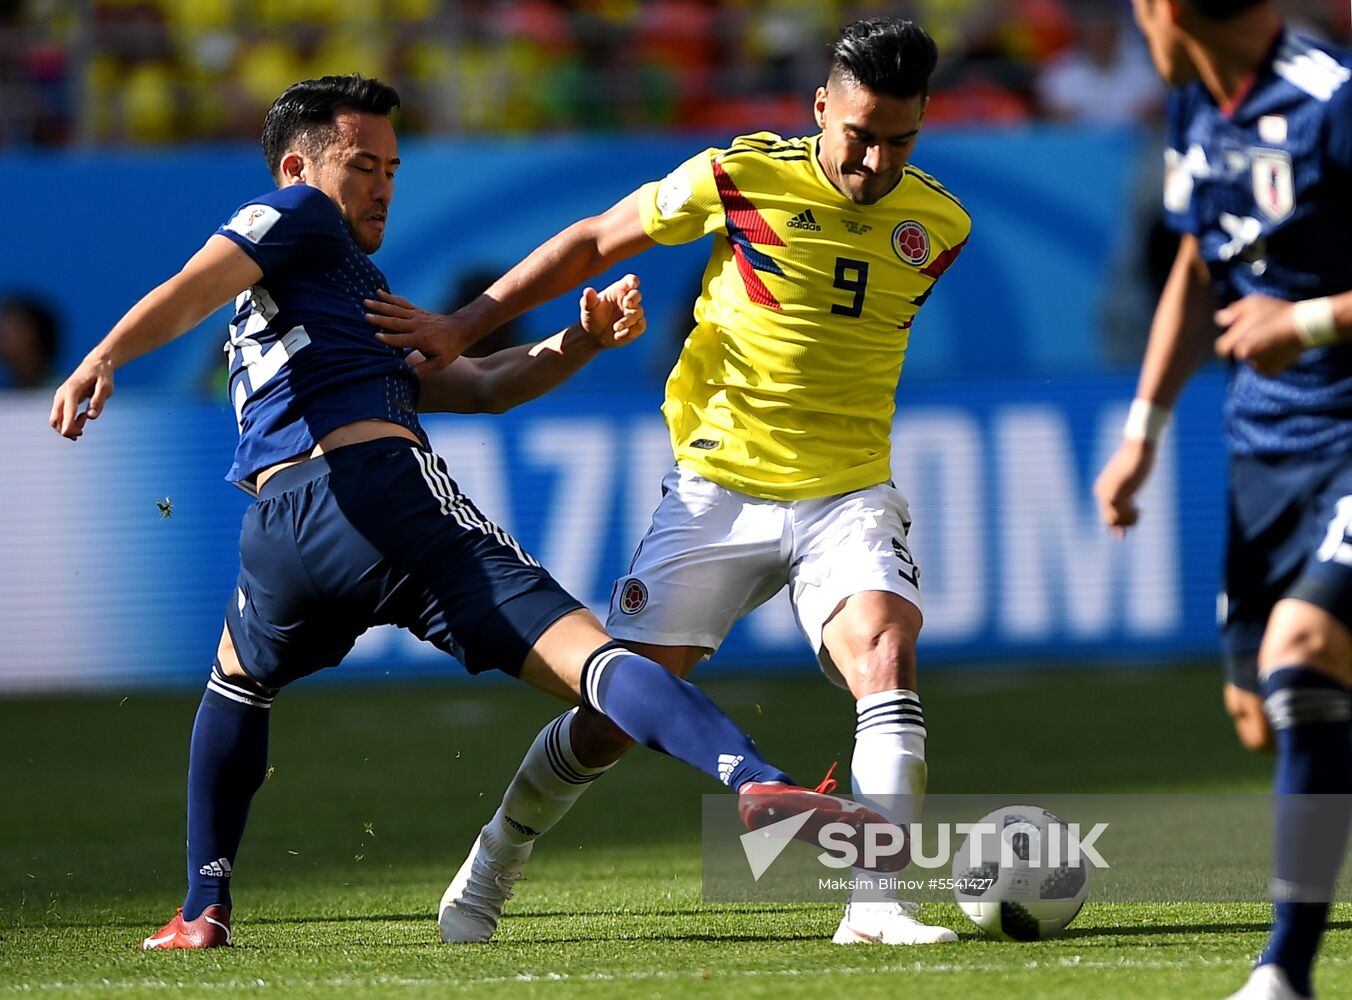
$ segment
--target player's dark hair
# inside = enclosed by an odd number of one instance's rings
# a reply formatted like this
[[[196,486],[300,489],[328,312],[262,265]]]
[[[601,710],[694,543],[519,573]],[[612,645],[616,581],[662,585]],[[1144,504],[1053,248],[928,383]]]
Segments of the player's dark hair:
[[[1250,8],[1266,1],[1264,0],[1182,0],[1186,5],[1208,19],[1219,21],[1227,20]]]
[[[400,106],[398,92],[378,80],[352,74],[341,76],[327,76],[298,83],[290,87],[273,103],[264,120],[261,141],[269,171],[276,177],[283,154],[298,142],[307,154],[316,155],[335,139],[337,133],[335,122],[337,114],[343,111],[356,111],[386,116]]]
[[[846,79],[874,93],[902,98],[927,95],[929,79],[936,66],[938,53],[936,44],[926,31],[912,21],[887,18],[858,20],[846,26],[831,47],[830,79]]]

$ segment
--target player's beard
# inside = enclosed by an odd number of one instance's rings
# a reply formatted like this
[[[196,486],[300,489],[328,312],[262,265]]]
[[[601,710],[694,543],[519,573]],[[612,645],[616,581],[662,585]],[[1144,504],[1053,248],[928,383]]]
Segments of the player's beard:
[[[348,228],[353,239],[360,249],[368,255],[374,254],[382,246],[384,232],[383,227],[373,232],[369,230],[363,231],[356,226],[349,223]]]
[[[863,175],[857,173],[845,175],[853,180],[853,184],[847,185],[847,194],[855,204],[864,205],[873,205],[891,191],[896,185],[900,178],[900,171],[896,177],[885,180],[876,174]]]

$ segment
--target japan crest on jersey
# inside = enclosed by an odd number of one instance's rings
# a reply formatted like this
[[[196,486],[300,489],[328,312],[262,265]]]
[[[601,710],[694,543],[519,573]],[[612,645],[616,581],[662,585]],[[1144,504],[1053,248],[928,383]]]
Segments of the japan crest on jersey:
[[[1256,149],[1250,152],[1251,160],[1252,184],[1255,203],[1259,211],[1268,218],[1275,221],[1283,219],[1290,215],[1294,208],[1294,188],[1292,163],[1289,155],[1283,151]]]

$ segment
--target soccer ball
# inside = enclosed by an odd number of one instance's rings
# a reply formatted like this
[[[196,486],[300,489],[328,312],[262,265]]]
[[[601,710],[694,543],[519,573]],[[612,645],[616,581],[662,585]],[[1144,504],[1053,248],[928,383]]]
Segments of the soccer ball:
[[[995,810],[984,817],[955,854],[953,864],[954,892],[960,907],[973,922],[989,935],[1000,940],[1035,941],[1059,935],[1079,912],[1087,897],[1088,868],[1063,820],[1039,807],[1014,805]]]

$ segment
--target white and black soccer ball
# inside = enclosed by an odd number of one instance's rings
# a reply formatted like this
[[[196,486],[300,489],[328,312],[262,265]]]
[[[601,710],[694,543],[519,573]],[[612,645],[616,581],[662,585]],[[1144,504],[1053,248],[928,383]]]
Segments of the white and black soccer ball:
[[[960,907],[975,924],[992,937],[1003,940],[1034,941],[1058,936],[1072,921],[1083,906],[1088,892],[1088,866],[1077,850],[1066,823],[1045,809],[1033,806],[1012,805],[995,810],[978,821],[978,827],[990,831],[982,835],[970,834],[955,854],[953,862],[954,892]]]

